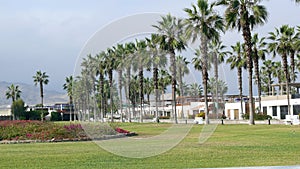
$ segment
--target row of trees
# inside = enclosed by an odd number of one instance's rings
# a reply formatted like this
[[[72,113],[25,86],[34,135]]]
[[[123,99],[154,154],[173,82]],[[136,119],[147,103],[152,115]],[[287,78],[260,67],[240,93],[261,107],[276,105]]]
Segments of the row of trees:
[[[248,75],[250,120],[249,123],[254,125],[253,87],[253,66],[255,74],[255,80],[258,86],[259,102],[261,97],[261,79],[259,67],[260,60],[265,58],[267,53],[271,53],[275,56],[281,56],[284,73],[286,80],[282,79],[278,82],[286,82],[286,88],[289,89],[288,84],[291,78],[288,69],[288,65],[287,56],[290,55],[291,69],[291,75],[294,81],[295,77],[294,55],[299,51],[299,27],[295,31],[295,28],[284,25],[273,32],[270,32],[268,37],[260,38],[257,33],[252,36],[254,26],[262,25],[266,22],[268,15],[266,8],[260,4],[260,0],[251,1],[245,0],[221,0],[216,2],[210,3],[206,0],[198,0],[196,4],[192,4],[192,8],[184,8],[188,18],[181,19],[168,15],[164,16],[154,26],[157,30],[158,34],[153,34],[147,39],[124,44],[119,44],[99,53],[95,56],[89,55],[82,64],[83,70],[78,81],[88,81],[90,86],[88,93],[92,93],[97,99],[102,116],[105,111],[105,98],[110,98],[111,114],[113,114],[113,90],[113,71],[118,72],[118,91],[114,95],[119,95],[120,107],[122,112],[122,93],[123,83],[125,86],[126,103],[136,104],[132,99],[132,95],[139,95],[139,103],[144,104],[144,70],[152,68],[155,99],[157,104],[159,86],[158,83],[158,72],[164,70],[166,63],[166,56],[169,56],[171,81],[173,114],[177,123],[176,110],[176,86],[179,85],[179,96],[182,92],[182,80],[183,75],[180,65],[176,64],[176,56],[187,47],[189,42],[194,43],[200,41],[199,48],[195,50],[195,56],[192,60],[194,67],[202,73],[203,90],[205,105],[205,114],[208,115],[208,82],[210,78],[208,76],[208,70],[210,66],[214,67],[215,73],[214,78],[218,83],[218,64],[224,61],[224,57],[229,56],[226,63],[230,63],[231,68],[237,68],[239,83],[240,97],[242,97],[242,68],[248,69]],[[237,41],[236,45],[231,46],[231,51],[224,51],[225,47],[220,40],[221,33],[229,29],[235,29],[241,32],[244,40],[243,43]],[[224,18],[215,11],[215,8],[220,5],[225,6]],[[103,91],[106,77],[108,78],[110,93],[105,96]],[[132,91],[133,79],[138,78],[139,91]],[[132,70],[137,70],[137,76],[130,75]],[[219,89],[217,86],[215,93],[218,100]],[[177,58],[178,63],[187,61],[183,56],[180,62]],[[209,64],[209,58],[212,58],[212,64]],[[206,125],[210,122],[206,117]],[[95,86],[99,86],[98,91]],[[125,80],[121,81],[124,76]],[[97,81],[99,85],[95,85]],[[269,42],[265,41],[268,38]]]

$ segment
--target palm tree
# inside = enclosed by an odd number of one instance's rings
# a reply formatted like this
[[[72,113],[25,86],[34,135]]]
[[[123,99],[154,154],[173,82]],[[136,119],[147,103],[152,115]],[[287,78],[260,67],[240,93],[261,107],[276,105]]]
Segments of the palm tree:
[[[125,49],[123,45],[124,44],[117,44],[117,46],[115,47],[113,47],[116,52],[116,58],[117,56],[116,62],[116,66],[118,73],[118,84],[120,101],[119,105],[121,116],[122,121],[121,119],[122,122],[123,120],[123,110],[122,93],[122,86],[123,88],[122,79],[123,70],[125,63],[124,65],[125,53]]]
[[[131,90],[130,86],[131,76],[131,72],[133,61],[133,56],[136,50],[135,44],[132,42],[128,43],[125,43],[124,47],[125,57],[124,61],[121,63],[123,64],[126,71],[125,79],[125,93],[127,106],[129,110],[127,116],[129,122],[131,122],[131,119],[130,100],[131,102],[130,97]]]
[[[273,77],[272,77],[274,70],[275,66],[275,62],[274,62],[271,60],[267,60],[263,62],[263,66],[261,68],[261,73],[266,75],[267,79],[267,92],[266,92],[269,96],[272,91],[272,81]],[[277,71],[276,69],[275,71]]]
[[[21,90],[20,90],[18,85],[15,86],[14,84],[11,84],[11,86],[9,86],[6,92],[6,99],[12,99],[12,103],[13,103],[20,98],[21,92]],[[15,115],[13,111],[13,108],[12,111],[12,117],[14,121],[15,119]]]
[[[288,68],[288,62],[287,57],[289,53],[291,48],[292,48],[291,44],[289,40],[290,28],[288,25],[284,25],[279,28],[275,28],[275,32],[270,32],[269,35],[268,39],[272,41],[268,44],[269,51],[272,52],[274,57],[276,56],[276,54],[280,55],[282,59],[284,74],[285,74],[286,86],[286,91],[288,103],[288,113],[290,116],[290,105],[289,92],[289,88],[290,78]]]
[[[67,91],[67,95],[69,96],[69,100],[70,112],[70,122],[71,120],[71,114],[73,106],[73,85],[74,81],[73,80],[73,76],[70,76],[65,78],[65,83],[63,85],[63,89]],[[74,114],[74,122],[76,118],[75,116],[75,112]]]
[[[195,96],[200,97],[202,95],[203,91],[203,89],[200,84],[196,83],[193,83],[189,85],[189,92],[188,90],[189,96]]]
[[[225,58],[229,53],[228,51],[224,51],[224,49],[227,47],[221,44],[223,43],[220,41],[211,41],[213,42],[209,43],[209,51],[208,56],[209,62],[213,64],[214,70],[214,77],[218,83],[219,79],[219,73],[218,68],[219,64],[223,63]],[[215,97],[215,103],[214,105],[218,107],[219,101],[219,88],[217,87],[215,87],[214,95]],[[216,108],[215,110],[217,110]]]
[[[42,106],[43,106],[43,102],[44,94],[43,85],[45,84],[46,86],[49,82],[49,78],[48,80],[49,76],[45,73],[47,72],[37,71],[35,76],[33,76],[34,81],[35,85],[35,86],[39,84],[40,88],[41,105]]]
[[[165,67],[167,63],[166,52],[163,50],[161,50],[159,45],[160,39],[161,37],[157,34],[151,34],[151,38],[146,38],[147,46],[148,46],[148,50],[152,58],[151,60],[152,62],[153,83],[155,96],[155,117],[157,122],[159,122],[158,117],[158,97],[159,93],[158,76],[159,69],[163,68]]]
[[[233,29],[237,29],[238,31],[242,30],[242,34],[245,42],[245,51],[247,59],[247,63],[249,88],[249,102],[250,106],[249,111],[250,111],[249,122],[250,125],[254,125],[254,110],[253,103],[254,105],[253,97],[252,74],[252,70],[253,66],[252,61],[252,54],[251,31],[254,26],[263,24],[266,22],[268,14],[266,9],[263,5],[259,5],[260,0],[251,1],[247,0],[220,0],[218,4],[226,6],[225,15],[226,24],[227,28]]]
[[[266,45],[265,38],[259,38],[257,33],[255,34],[254,34],[252,38],[253,56],[254,67],[255,73],[256,81],[258,88],[258,96],[259,104],[258,108],[260,114],[261,111],[261,83],[259,65],[259,61],[261,60],[265,60],[265,55],[267,52]]]
[[[224,93],[225,94],[226,94],[228,90],[228,86],[227,85],[224,81],[220,80],[217,81],[215,78],[210,78],[208,85],[208,90],[211,94],[215,94],[216,90],[217,87],[219,90],[220,96],[222,99],[223,100]]]
[[[184,75],[189,74],[189,70],[187,66],[189,63],[186,58],[185,58],[182,56],[177,56],[176,59],[176,65],[178,73],[177,74],[177,80],[178,78],[180,92],[180,96],[182,96],[184,95],[183,86],[183,79]],[[183,113],[183,97],[181,99],[181,113]]]
[[[171,83],[172,85],[172,77],[169,73],[169,72],[163,69],[160,69],[158,73],[158,83],[159,87],[158,87],[161,92],[162,96],[163,106],[164,109],[164,95],[166,91],[168,85],[169,86]]]
[[[117,69],[116,68],[116,53],[114,49],[108,48],[106,54],[104,58],[106,65],[105,69],[109,79],[110,95],[110,100],[111,118],[111,122],[113,122],[113,107],[114,103],[113,94],[113,70]]]
[[[300,42],[299,37],[300,39],[300,33],[296,33],[295,28],[293,27],[289,27],[286,31],[286,33],[285,33],[287,37],[287,43],[289,43],[290,48],[288,49],[289,51],[290,61],[291,73],[291,77],[290,77],[292,82],[295,82],[296,78],[295,68],[295,53],[297,53],[299,51],[300,47]]]
[[[170,56],[170,61],[172,77],[172,115],[173,113],[175,119],[175,123],[178,123],[177,119],[176,104],[176,71],[175,56],[175,52],[176,50],[180,51],[186,48],[185,47],[185,46],[183,38],[183,26],[182,20],[172,16],[169,14],[161,17],[162,21],[158,21],[158,25],[153,25],[158,31],[161,37],[159,43],[162,49],[168,52]]]
[[[244,57],[245,53],[244,55],[243,44],[242,46],[240,42],[238,42],[233,46],[231,46],[232,51],[229,57],[226,62],[229,63],[230,63],[230,67],[231,69],[235,69],[236,67],[237,71],[238,83],[240,102],[241,110],[241,114],[243,114],[243,95],[242,70],[245,69],[246,69],[246,61]]]
[[[206,124],[209,124],[208,111],[207,88],[207,82],[209,78],[207,73],[208,69],[208,45],[207,45],[210,41],[214,40],[219,41],[219,31],[223,31],[223,19],[214,11],[215,3],[209,4],[207,0],[198,0],[196,5],[192,4],[192,9],[186,8],[183,10],[188,14],[188,18],[185,20],[187,25],[186,30],[187,39],[191,39],[193,43],[200,36],[200,54],[196,56],[202,58],[202,78],[204,90],[205,110],[205,117]]]
[[[105,63],[105,59],[104,61],[106,53],[103,51],[96,55],[95,61],[96,59],[97,70],[96,75],[99,75],[98,84],[99,82],[99,88],[100,104],[100,116],[101,120],[103,120],[104,114],[104,101],[105,103],[104,96],[104,79],[106,62]]]
[[[143,84],[144,80],[144,69],[145,67],[149,67],[150,62],[150,58],[149,54],[146,50],[147,45],[145,40],[139,40],[141,41],[136,40],[136,50],[134,55],[132,59],[137,62],[133,65],[133,70],[138,72],[139,82],[139,89],[140,107],[140,122],[143,122],[143,114],[144,96],[144,88]]]
[[[97,62],[96,57],[92,57],[91,54],[88,54],[86,59],[85,57],[84,60],[81,65],[82,67],[83,65],[82,75],[86,84],[85,87],[86,87],[88,103],[88,108],[90,108],[90,96],[93,104],[91,107],[93,108],[93,114],[94,118],[93,119],[95,123],[96,119],[96,114],[97,110],[96,101],[96,92],[97,94],[96,84],[97,66],[98,66]],[[88,120],[90,120],[89,114],[88,114]]]

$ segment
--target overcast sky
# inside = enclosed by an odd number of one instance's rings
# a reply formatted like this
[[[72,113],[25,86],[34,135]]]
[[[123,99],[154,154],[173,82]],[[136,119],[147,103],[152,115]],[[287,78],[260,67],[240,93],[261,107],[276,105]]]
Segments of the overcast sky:
[[[24,1],[18,0],[9,0],[11,1],[0,0],[0,81],[15,82],[21,82],[33,84],[32,77],[38,69],[44,71],[50,76],[50,83],[44,88],[52,90],[62,91],[62,86],[65,80],[65,77],[73,74],[75,64],[78,56],[85,44],[94,33],[106,25],[123,17],[146,12],[170,13],[176,16],[184,17],[185,15],[182,9],[189,6],[196,1],[192,0],[111,0],[107,1],[91,0],[84,1],[80,0],[46,0],[38,1],[30,0]],[[292,0],[271,0],[264,2],[269,13],[269,16],[267,24],[256,29],[262,36],[273,30],[277,27],[283,24],[300,25],[300,6],[295,4]],[[227,46],[231,45],[242,37],[233,33],[229,33],[225,35],[223,40]],[[237,92],[237,89],[229,87],[232,92]]]

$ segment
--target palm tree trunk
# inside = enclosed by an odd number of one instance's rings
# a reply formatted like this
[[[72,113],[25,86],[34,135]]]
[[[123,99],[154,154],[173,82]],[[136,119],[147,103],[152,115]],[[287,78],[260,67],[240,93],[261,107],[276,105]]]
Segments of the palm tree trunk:
[[[242,82],[242,68],[240,67],[238,67],[238,76],[239,90],[240,103],[241,109],[241,114],[243,114],[243,97],[242,99],[243,95]]]
[[[99,84],[100,88],[100,103],[101,101],[100,110],[100,116],[102,117],[100,117],[103,122],[104,114],[104,77],[102,73],[101,72],[99,76],[99,80],[100,86]]]
[[[272,91],[271,85],[272,75],[270,71],[268,74],[268,94],[269,96]]]
[[[110,87],[110,101],[111,115],[111,122],[113,122],[113,70],[111,70],[113,69],[109,70],[109,81],[110,85],[109,83]]]
[[[155,91],[155,109],[156,107],[155,112],[156,123],[157,122],[159,122],[158,117],[158,94],[159,90],[158,85],[158,69],[155,65],[153,68],[153,75]]]
[[[206,36],[204,35],[202,35],[201,38],[201,50],[203,53],[203,65],[202,69],[203,85],[204,93],[205,109],[205,122],[208,126],[209,122],[209,118],[208,116],[209,112],[208,105],[208,100],[207,96],[208,92],[207,88],[208,76],[208,71],[207,73],[208,67],[208,59],[207,61],[208,57],[207,52],[208,51],[207,47],[207,43],[208,41]]]
[[[248,75],[248,79],[249,85],[248,83],[249,89],[249,123],[250,125],[254,125],[255,124],[254,119],[253,98],[253,94],[252,77],[252,70],[253,66],[252,59],[252,50],[251,37],[251,33],[249,23],[246,23],[244,27],[243,25],[243,35],[245,42],[246,53],[247,61]],[[244,14],[241,15],[244,16]]]
[[[257,83],[258,91],[258,99],[259,103],[258,112],[261,113],[261,85],[260,81],[259,68],[259,58],[257,54],[257,51],[258,50],[254,49],[255,58],[254,58],[255,74]]]
[[[119,87],[118,85],[119,89],[120,103],[120,108],[121,118],[121,122],[123,122],[123,110],[122,95],[122,70],[120,69],[118,70],[118,74],[119,78],[118,76],[119,83]]]
[[[285,54],[282,55],[283,64],[283,68],[285,73],[286,81],[286,90],[288,105],[288,115],[291,115],[290,108],[290,101],[289,94],[290,96],[289,91],[290,93],[289,87],[290,89],[289,85],[290,79],[288,68],[287,55]]]
[[[214,104],[215,108],[217,117],[218,120],[218,109],[219,95],[218,96],[219,90],[218,92],[219,85],[219,83],[218,76],[219,78],[218,73],[218,59],[216,54],[214,57],[214,68],[215,72],[214,73],[216,82],[216,86],[215,101],[215,106]]]
[[[88,114],[88,121],[90,121],[90,105],[89,107],[90,103],[90,100],[89,93],[86,93],[87,98],[87,102],[86,107]],[[70,116],[70,122],[71,120],[71,114]]]
[[[295,80],[295,61],[294,56],[295,52],[292,50],[290,54],[291,69],[292,69],[291,71],[292,73],[291,77],[293,78],[291,78],[292,82],[295,82],[296,78]]]
[[[176,69],[175,56],[175,52],[172,48],[170,51],[170,62],[172,70],[171,69],[172,75],[172,113],[174,116],[175,121],[176,125],[178,123],[177,119],[176,104]]]
[[[143,73],[143,68],[141,65],[139,68],[139,78],[140,94],[140,121],[142,124],[143,120],[143,105],[144,99],[143,84],[143,78],[144,80]]]
[[[181,114],[185,114],[182,112],[184,111],[183,106],[183,100],[184,102],[183,97],[183,92],[184,94],[183,88],[183,84],[182,79],[183,75],[182,74],[182,70],[180,66],[179,68],[179,74],[178,72],[179,76],[179,85],[180,89],[181,103]]]
[[[127,85],[128,89],[127,92],[127,99],[128,103],[127,104],[129,110],[128,115],[128,121],[131,122],[131,111],[130,107],[131,107],[130,101],[129,97],[130,99],[130,82],[131,70],[131,66],[129,66],[126,70],[127,77],[126,82],[127,80]]]
[[[125,93],[125,97],[126,101],[125,99],[126,107],[125,113],[127,119],[128,117],[129,109],[128,111],[129,105],[128,93],[128,89],[129,83],[128,85],[126,79],[125,81],[124,87]]]

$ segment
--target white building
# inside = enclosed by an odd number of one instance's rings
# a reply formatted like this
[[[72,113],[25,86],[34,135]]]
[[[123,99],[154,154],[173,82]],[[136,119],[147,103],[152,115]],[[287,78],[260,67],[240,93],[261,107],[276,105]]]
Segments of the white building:
[[[261,112],[265,114],[270,115],[273,119],[277,119],[281,120],[286,119],[286,115],[289,115],[288,110],[288,101],[287,96],[285,91],[281,90],[278,89],[276,93],[275,88],[280,86],[280,89],[284,89],[284,84],[275,84],[273,85],[272,86],[272,91],[271,95],[261,97]],[[249,107],[248,100],[243,100],[242,104],[243,110],[242,112],[241,109],[241,104],[239,99],[234,100],[236,101],[231,101],[225,104],[225,115],[226,115],[228,119],[235,120],[239,120],[243,119],[242,115],[246,113],[249,113]],[[290,107],[290,115],[299,115],[300,111],[300,96],[298,88],[300,87],[300,83],[290,83],[291,88],[292,87],[297,88],[297,90],[296,94],[291,94],[289,95]],[[255,98],[255,108],[257,111],[257,109],[259,105],[258,100],[259,99]]]

